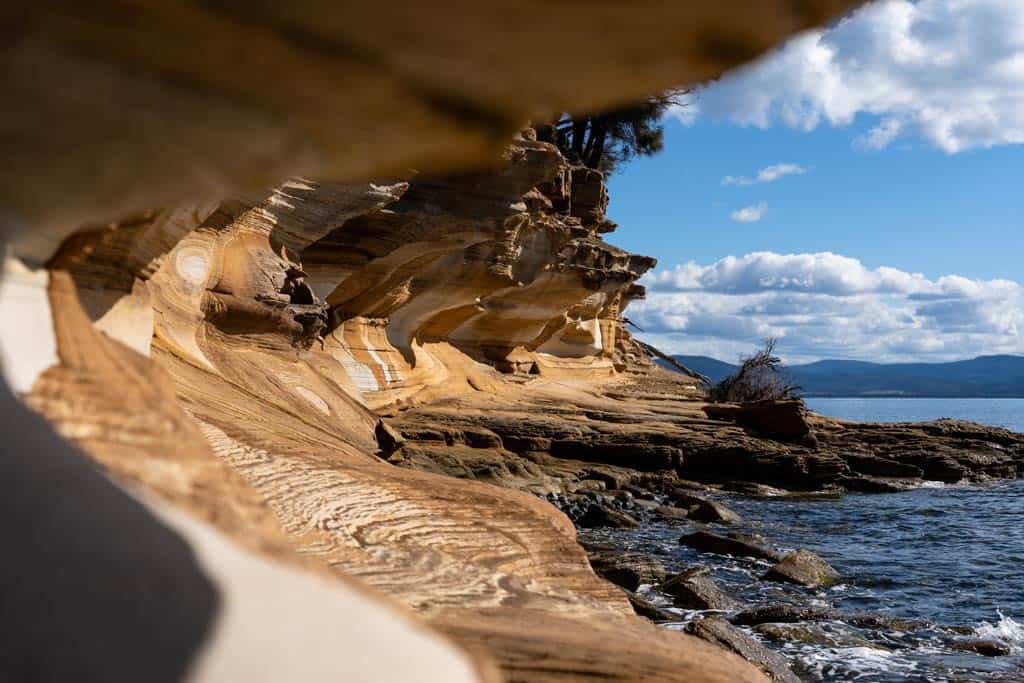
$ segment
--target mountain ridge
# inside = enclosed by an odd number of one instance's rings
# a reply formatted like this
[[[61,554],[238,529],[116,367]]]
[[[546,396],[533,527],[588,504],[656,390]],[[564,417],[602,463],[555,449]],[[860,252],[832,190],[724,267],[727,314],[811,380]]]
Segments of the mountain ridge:
[[[785,371],[788,377],[802,388],[801,395],[811,397],[922,397],[955,398],[1024,398],[1024,356],[994,354],[956,361],[929,363],[877,363],[857,360],[825,359],[811,363],[786,366]],[[679,354],[671,356],[677,361],[717,382],[736,371],[739,365],[704,356]]]

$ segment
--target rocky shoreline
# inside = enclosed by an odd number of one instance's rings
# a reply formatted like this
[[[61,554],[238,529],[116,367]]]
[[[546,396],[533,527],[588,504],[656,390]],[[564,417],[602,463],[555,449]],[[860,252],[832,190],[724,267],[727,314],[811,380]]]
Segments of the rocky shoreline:
[[[393,412],[384,423],[390,436],[380,454],[394,464],[516,488],[544,498],[574,521],[594,572],[624,590],[636,614],[733,651],[778,681],[797,681],[785,658],[762,643],[841,644],[886,649],[860,635],[928,633],[951,649],[995,657],[1010,654],[1010,645],[997,639],[977,637],[968,625],[931,623],[863,612],[840,614],[822,602],[822,591],[843,578],[815,553],[804,549],[781,550],[775,541],[745,530],[751,523],[728,507],[728,499],[838,498],[846,493],[896,493],[935,483],[987,482],[1024,475],[1024,434],[945,418],[931,423],[856,424],[809,413],[798,400],[743,406],[705,404],[691,379],[652,366],[600,389],[567,382],[525,382],[504,397],[432,403]],[[788,584],[776,603],[753,606],[724,590],[711,576],[710,565],[721,556],[742,565],[759,581]],[[628,550],[620,541],[654,524],[679,530],[678,543],[698,551],[702,560],[671,573],[659,555]]]

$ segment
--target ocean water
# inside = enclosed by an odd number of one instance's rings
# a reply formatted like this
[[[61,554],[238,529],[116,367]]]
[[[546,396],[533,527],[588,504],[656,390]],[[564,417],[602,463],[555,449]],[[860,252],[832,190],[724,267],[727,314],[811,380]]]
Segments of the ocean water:
[[[677,544],[680,536],[702,526],[689,523],[653,523],[635,531],[588,531],[584,536],[659,556],[671,571],[700,563],[712,566],[714,578],[729,592],[751,606],[787,603],[836,608],[839,619],[814,624],[815,635],[804,642],[776,642],[752,630],[751,634],[788,657],[796,673],[806,681],[857,681],[861,683],[1004,681],[1024,682],[1024,480],[979,486],[930,484],[908,492],[882,495],[849,494],[839,498],[749,498],[723,494],[717,498],[747,519],[741,530],[765,535],[779,550],[805,548],[815,551],[839,571],[843,582],[829,589],[813,591],[759,580],[769,563],[703,554]],[[1024,431],[1024,400],[852,399],[817,399],[807,402],[819,413],[860,420],[897,421],[958,417]],[[920,628],[910,632],[853,625],[853,616],[860,614],[882,615],[920,621]],[[965,639],[997,639],[1012,649],[1009,656],[988,657],[958,649]],[[668,628],[679,628],[698,613],[675,610],[681,620]],[[670,603],[653,588],[648,596],[666,605]],[[724,533],[736,527],[710,528]]]
[[[1008,399],[990,398],[809,398],[804,400],[811,410],[829,416],[859,421],[876,422],[927,421],[945,417],[972,421],[988,425],[1002,427],[1024,433],[1024,398]]]

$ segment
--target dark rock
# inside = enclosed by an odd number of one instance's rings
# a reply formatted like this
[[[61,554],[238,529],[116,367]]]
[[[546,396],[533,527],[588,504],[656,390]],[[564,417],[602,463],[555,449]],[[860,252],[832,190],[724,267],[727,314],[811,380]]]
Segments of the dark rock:
[[[996,640],[980,639],[961,639],[951,642],[952,647],[959,650],[972,652],[989,657],[1005,656],[1011,654],[1011,648],[1006,644]]]
[[[725,620],[719,617],[705,617],[688,623],[685,632],[733,652],[762,669],[777,683],[799,683],[799,679],[791,671],[784,657],[768,649],[759,643],[752,637],[733,627]]]
[[[750,496],[763,497],[776,497],[788,495],[788,491],[763,484],[753,482],[741,481],[726,482],[722,486],[723,490],[742,494]]]
[[[374,432],[380,453],[385,457],[390,456],[404,445],[405,439],[394,429],[388,425],[383,420],[378,419]]]
[[[591,503],[582,516],[577,520],[577,524],[585,528],[611,527],[616,528],[635,528],[639,526],[639,521],[627,514],[596,503]]]
[[[627,484],[622,487],[622,490],[628,492],[635,498],[641,500],[654,500],[655,498],[654,494],[650,491],[641,487],[629,484]]]
[[[839,575],[832,567],[813,552],[806,550],[797,550],[788,554],[779,562],[762,576],[763,580],[795,583],[806,587],[813,588],[835,584],[839,579]]]
[[[843,620],[855,627],[900,632],[911,632],[927,628],[929,624],[923,621],[905,619],[883,615],[876,615],[863,614],[846,617]],[[973,629],[968,630],[973,634]]]
[[[948,483],[956,483],[967,477],[969,471],[950,455],[941,453],[925,454],[920,464],[926,479],[940,481]]]
[[[678,617],[652,602],[634,593],[628,592],[627,597],[636,614],[656,622],[678,621]]]
[[[579,166],[571,168],[571,203],[570,214],[581,219],[584,225],[592,225],[600,223],[603,219],[608,202],[608,196],[604,180],[604,175],[599,171],[583,166]]]
[[[920,478],[924,475],[922,469],[916,466],[904,463],[870,454],[846,453],[844,458],[852,470],[861,474],[882,477],[907,478]]]
[[[603,552],[590,555],[590,564],[596,574],[630,591],[635,591],[641,584],[655,584],[665,580],[667,572],[663,565],[655,559],[639,553]]]
[[[695,521],[708,523],[715,522],[729,524],[742,523],[742,518],[736,513],[719,503],[685,492],[675,492],[672,499],[678,506],[687,510],[689,518]]]
[[[771,400],[740,404],[711,404],[702,409],[709,418],[732,421],[741,426],[750,428],[765,436],[784,441],[799,441],[809,436],[811,432],[810,427],[806,420],[806,408],[801,400],[769,401]]]
[[[710,576],[710,570],[703,567],[698,567],[686,570],[666,580],[659,588],[663,592],[673,597],[674,606],[694,610],[731,610],[739,608],[739,603],[724,593]]]
[[[826,630],[819,625],[804,623],[765,623],[755,626],[753,630],[764,637],[777,642],[792,642],[836,648],[861,647],[883,650],[889,650],[883,646],[874,643],[850,631],[842,629]]]
[[[725,536],[699,531],[679,538],[680,543],[701,551],[741,557],[750,557],[778,562],[782,559],[782,554],[769,549],[760,544],[761,539],[751,535],[735,533]]]
[[[681,479],[673,481],[673,488],[668,491],[668,496],[673,497],[682,493],[689,493],[695,491],[708,491],[710,487],[704,484],[698,482]]]
[[[864,493],[896,493],[905,491],[913,487],[905,482],[894,482],[889,480],[866,476],[857,476],[855,477],[843,477],[839,483],[849,491]]]
[[[764,623],[791,623],[811,621],[824,621],[837,619],[837,613],[833,610],[803,607],[781,604],[754,608],[741,612],[730,619],[733,624],[744,626],[752,626]]]

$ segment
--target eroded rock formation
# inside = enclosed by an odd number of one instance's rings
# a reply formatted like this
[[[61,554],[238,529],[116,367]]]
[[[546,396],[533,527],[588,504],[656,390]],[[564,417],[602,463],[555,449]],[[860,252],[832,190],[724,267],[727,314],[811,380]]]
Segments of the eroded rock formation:
[[[263,200],[185,206],[79,231],[49,260],[41,295],[52,317],[57,364],[40,363],[23,399],[115,477],[182,505],[255,551],[294,563],[300,556],[378,589],[417,611],[473,652],[488,652],[513,679],[546,680],[604,675],[653,680],[757,680],[756,670],[677,633],[662,631],[635,617],[625,595],[592,573],[569,520],[546,502],[526,493],[397,466],[378,457],[383,427],[374,408],[411,406],[444,398],[505,395],[528,381],[610,379],[637,355],[619,320],[622,307],[643,292],[634,282],[654,261],[615,249],[599,238],[604,209],[587,200],[584,217],[574,216],[573,188],[601,182],[589,169],[582,184],[555,148],[525,136],[507,147],[498,171],[357,185],[288,181]],[[537,653],[563,653],[538,669]],[[401,456],[407,448],[397,440],[389,446]]]

